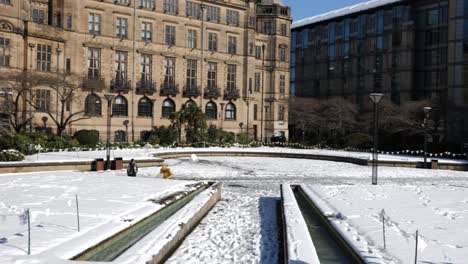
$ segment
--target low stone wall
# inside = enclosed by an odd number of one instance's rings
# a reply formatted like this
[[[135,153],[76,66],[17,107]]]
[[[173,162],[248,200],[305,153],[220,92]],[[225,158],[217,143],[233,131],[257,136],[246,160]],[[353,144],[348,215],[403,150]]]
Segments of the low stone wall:
[[[192,154],[199,156],[211,157],[222,156],[253,157],[268,157],[283,158],[306,159],[320,160],[349,163],[366,166],[372,166],[372,161],[367,159],[350,157],[314,154],[298,153],[271,152],[265,151],[266,152],[258,151],[230,151],[226,150],[227,151],[170,151],[156,154],[158,158],[169,159],[188,157]],[[379,166],[394,167],[422,168],[422,162],[410,161],[395,161],[381,160],[378,163]],[[438,162],[438,169],[462,171],[468,171],[468,164],[457,163]],[[428,163],[430,163],[431,159],[428,159]]]
[[[24,173],[28,172],[49,171],[60,171],[69,170],[88,171],[92,171],[92,160],[83,160],[79,161],[64,161],[22,162],[4,163],[0,163],[0,173]],[[140,168],[143,167],[151,167],[162,166],[164,162],[162,158],[140,159],[136,158],[135,160]],[[124,167],[128,166],[129,160],[124,160]]]

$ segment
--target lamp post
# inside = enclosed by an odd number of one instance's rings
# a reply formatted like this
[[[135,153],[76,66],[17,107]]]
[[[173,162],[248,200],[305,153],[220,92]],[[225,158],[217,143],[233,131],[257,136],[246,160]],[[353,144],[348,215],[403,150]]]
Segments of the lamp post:
[[[130,142],[128,140],[128,128],[129,120],[125,120],[124,122],[123,120],[123,125],[125,126],[126,130],[126,139],[125,137],[126,143]]]
[[[57,46],[56,50],[57,58],[57,67],[56,71],[57,77],[57,83],[56,100],[56,120],[58,120],[59,110],[59,91],[60,79],[59,64],[60,54],[62,51],[60,47],[61,46]]]
[[[114,95],[110,94],[106,94],[104,95],[108,103],[107,112],[107,129],[106,148],[106,170],[109,170],[110,168],[110,139],[111,119],[111,106]]]
[[[262,82],[261,101],[261,132],[260,130],[261,137],[260,141],[263,142],[264,142],[263,136],[264,128],[263,129],[264,123],[264,78],[265,72],[264,74],[265,68],[264,70],[265,64],[265,51],[266,47],[264,43],[262,46]]]
[[[378,154],[377,150],[378,146],[378,105],[381,100],[383,96],[383,94],[379,93],[371,93],[370,95],[370,99],[371,99],[374,105],[374,125],[373,146],[372,167],[372,183],[373,185],[377,185],[378,168]]]
[[[205,46],[204,48],[205,42],[205,10],[207,7],[203,2],[200,6],[201,14],[201,74],[200,79],[201,77],[200,102],[200,109],[203,109],[204,86],[204,52]]]
[[[33,43],[29,43],[28,45],[30,49],[30,56],[29,54],[30,60],[30,66],[29,71],[32,72],[33,68],[33,49],[37,46]],[[33,118],[32,111],[32,107],[30,104],[29,109],[29,128],[30,132],[32,132],[33,126]],[[33,98],[32,90],[29,90],[29,98],[32,102]],[[26,114],[26,112],[24,115],[25,118]]]
[[[429,118],[430,113],[432,110],[432,108],[430,107],[424,107],[424,113],[425,115],[423,124],[424,134],[424,168],[428,168],[427,163],[427,150],[428,126],[427,122]]]

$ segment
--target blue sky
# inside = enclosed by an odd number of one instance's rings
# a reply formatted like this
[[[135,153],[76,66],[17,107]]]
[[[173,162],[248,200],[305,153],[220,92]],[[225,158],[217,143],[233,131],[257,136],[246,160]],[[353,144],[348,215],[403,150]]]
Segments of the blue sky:
[[[284,4],[291,7],[293,19],[296,20],[312,16],[351,5],[362,2],[366,2],[368,0],[283,0]]]

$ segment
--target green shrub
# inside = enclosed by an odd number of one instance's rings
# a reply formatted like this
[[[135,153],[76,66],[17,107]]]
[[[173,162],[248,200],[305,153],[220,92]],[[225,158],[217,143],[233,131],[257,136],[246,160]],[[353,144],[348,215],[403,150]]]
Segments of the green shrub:
[[[252,141],[247,137],[249,136],[245,133],[242,133],[237,135],[237,143],[244,145],[246,145],[250,143]]]
[[[24,159],[24,155],[21,153],[19,151],[10,149],[11,150],[4,150],[0,151],[0,161],[6,162],[7,161],[21,161]]]
[[[81,146],[94,147],[98,145],[99,143],[99,131],[95,130],[80,130],[76,132],[75,131],[74,137],[79,143]]]
[[[348,147],[362,149],[367,149],[371,147],[371,142],[372,144],[371,138],[369,135],[362,133],[355,133],[346,137],[346,144]]]
[[[69,136],[65,135],[61,136],[63,137],[52,137],[50,141],[46,143],[46,147],[48,148],[57,149],[66,149],[79,147],[80,145],[79,141]]]

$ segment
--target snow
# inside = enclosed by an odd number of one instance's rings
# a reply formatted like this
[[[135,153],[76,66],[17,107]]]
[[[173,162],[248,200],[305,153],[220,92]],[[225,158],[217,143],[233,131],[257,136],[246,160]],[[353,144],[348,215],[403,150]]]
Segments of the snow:
[[[320,22],[327,20],[352,14],[367,10],[376,8],[394,3],[401,2],[404,0],[373,0],[361,3],[340,9],[329,12],[311,17],[299,20],[292,23],[292,29]]]
[[[291,188],[292,187],[286,184],[282,186],[282,195],[284,211],[284,219],[286,227],[287,238],[285,238],[287,242],[288,262],[290,263],[301,262],[313,264],[320,264],[314,244],[309,234],[308,228],[302,215]]]
[[[52,172],[16,174],[0,174],[0,263],[9,263],[15,259],[23,257],[27,251],[27,226],[19,222],[19,217],[27,207],[31,212],[31,252],[34,256],[40,254],[49,255],[53,254],[66,259],[94,244],[121,230],[141,218],[161,208],[162,205],[147,201],[151,199],[158,199],[171,193],[191,189],[192,181],[168,181],[142,174],[142,177],[126,177],[124,170],[111,172]],[[77,233],[77,225],[75,199],[76,194],[79,199],[81,232]]]

